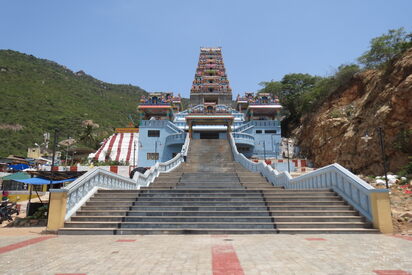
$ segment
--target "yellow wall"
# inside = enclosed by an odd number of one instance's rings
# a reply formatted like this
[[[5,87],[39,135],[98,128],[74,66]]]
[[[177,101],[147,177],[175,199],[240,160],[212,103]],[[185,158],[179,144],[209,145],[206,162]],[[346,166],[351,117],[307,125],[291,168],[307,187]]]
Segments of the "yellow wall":
[[[9,193],[8,197],[11,202],[19,202],[29,200],[30,192],[30,188],[31,190],[33,185],[29,185],[29,186],[28,190],[21,190],[12,191],[14,190],[8,191]],[[38,191],[38,192],[40,196],[45,194],[41,194],[39,193],[47,192],[47,185],[42,185],[42,187],[41,191]],[[32,191],[32,193],[31,198],[33,199],[37,198],[35,191]]]
[[[383,233],[393,233],[393,228],[391,212],[389,193],[387,192],[373,192],[370,197],[371,201],[372,212],[373,220],[373,224],[374,228],[379,229]]]
[[[51,192],[50,206],[49,213],[47,228],[47,230],[51,231],[55,231],[64,226],[64,219],[66,214],[67,192]]]

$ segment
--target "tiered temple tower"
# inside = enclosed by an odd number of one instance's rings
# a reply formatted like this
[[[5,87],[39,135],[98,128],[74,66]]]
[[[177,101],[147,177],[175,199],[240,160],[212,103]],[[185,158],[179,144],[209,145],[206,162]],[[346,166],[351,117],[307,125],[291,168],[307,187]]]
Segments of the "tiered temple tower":
[[[200,104],[211,103],[229,105],[232,103],[232,89],[230,88],[223,60],[221,48],[201,48],[198,65],[191,90],[190,103],[193,106]]]

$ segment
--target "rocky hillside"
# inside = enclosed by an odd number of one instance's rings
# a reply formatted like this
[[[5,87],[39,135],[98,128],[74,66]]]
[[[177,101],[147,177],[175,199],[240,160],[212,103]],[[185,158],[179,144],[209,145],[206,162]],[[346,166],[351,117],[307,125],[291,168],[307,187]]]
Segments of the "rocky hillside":
[[[412,48],[387,66],[385,70],[368,70],[356,74],[347,86],[337,90],[321,105],[317,111],[303,117],[301,127],[295,130],[294,134],[304,154],[313,161],[316,167],[336,162],[358,173],[371,174],[382,174],[383,170],[378,136],[376,130],[378,126],[383,128],[389,171],[398,172],[408,161],[408,156],[412,156]],[[360,138],[367,132],[372,138],[367,143]]]
[[[115,85],[98,80],[81,71],[75,72],[54,62],[14,51],[0,49],[0,157],[11,154],[26,155],[27,147],[33,147],[35,143],[41,144],[44,132],[53,132],[56,127],[60,129],[61,140],[70,136],[76,138],[83,132],[82,121],[91,120],[99,126],[97,135],[101,138],[111,133],[115,127],[127,126],[130,122],[129,115],[133,117],[136,122],[137,118],[136,107],[140,96],[147,93],[142,89],[131,85]]]

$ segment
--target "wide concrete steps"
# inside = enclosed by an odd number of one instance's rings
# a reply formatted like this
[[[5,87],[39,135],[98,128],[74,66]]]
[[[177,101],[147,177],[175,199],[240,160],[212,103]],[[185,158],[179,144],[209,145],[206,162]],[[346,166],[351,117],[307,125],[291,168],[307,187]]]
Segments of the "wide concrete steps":
[[[335,233],[374,233],[378,231],[371,228],[371,224],[334,192],[326,189],[310,190],[287,190],[273,187],[262,175],[248,171],[238,163],[234,162],[230,146],[227,140],[192,140],[187,158],[188,162],[184,163],[177,169],[170,173],[160,175],[150,186],[136,190],[100,190],[82,206],[70,220],[66,222],[64,228],[59,230],[59,234],[100,235],[175,234],[271,234],[284,233],[288,234]]]
[[[131,234],[266,234],[287,233],[291,234],[306,233],[376,233],[360,214],[351,208],[344,200],[331,190],[288,190],[278,189],[271,187],[258,190],[209,188],[173,189],[151,188],[124,191],[116,190],[100,190],[59,230],[59,234],[118,234],[122,235]]]
[[[122,228],[121,229],[117,228],[63,228],[59,230],[59,234],[70,235],[151,235],[158,234],[174,235],[189,234],[276,234],[280,232],[275,229],[258,229],[260,230],[252,229],[215,229],[207,228],[209,229],[190,228],[160,229],[155,227],[153,228],[146,228],[144,229],[140,228],[136,229]]]

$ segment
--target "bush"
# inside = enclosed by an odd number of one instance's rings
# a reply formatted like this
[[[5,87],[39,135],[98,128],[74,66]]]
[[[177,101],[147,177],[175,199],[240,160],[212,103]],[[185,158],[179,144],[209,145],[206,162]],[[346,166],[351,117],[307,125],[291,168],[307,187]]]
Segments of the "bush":
[[[400,54],[412,46],[412,33],[406,33],[403,27],[398,29],[389,30],[386,34],[372,39],[370,43],[370,50],[366,52],[358,58],[358,62],[368,69],[373,69],[383,67],[391,60],[396,56]]]

